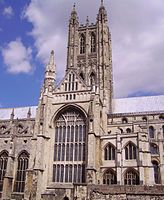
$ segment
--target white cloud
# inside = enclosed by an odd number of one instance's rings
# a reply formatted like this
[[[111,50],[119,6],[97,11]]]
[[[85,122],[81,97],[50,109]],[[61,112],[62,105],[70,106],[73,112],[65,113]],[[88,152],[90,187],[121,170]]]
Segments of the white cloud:
[[[164,0],[149,0],[149,4],[146,0],[126,0],[122,1],[118,0],[113,0],[104,2],[107,10],[110,24],[110,30],[112,34],[113,61],[115,97],[123,97],[135,94],[136,93],[152,93],[163,94],[164,82],[163,75],[164,59],[163,55],[164,49]],[[45,5],[45,0],[31,0],[31,2],[24,13],[25,18],[34,25],[30,34],[31,34],[35,40],[35,45],[37,49],[37,55],[39,59],[45,63],[49,56],[51,49],[55,50],[55,55],[58,73],[61,76],[65,69],[66,61],[68,22],[70,14],[74,1],[74,0],[66,1],[68,0],[47,0]],[[101,1],[89,0],[84,0],[77,3],[78,16],[84,23],[87,15],[89,16],[91,22],[96,22],[96,16]]]
[[[4,8],[3,13],[3,15],[7,16],[5,17],[10,17],[14,15],[14,14],[13,10],[11,6]]]
[[[31,49],[30,47],[26,48],[20,39],[16,39],[15,41],[12,41],[5,46],[2,50],[2,54],[4,62],[7,68],[7,71],[10,73],[14,74],[25,73],[29,73],[32,71],[32,67],[30,63],[32,50]]]

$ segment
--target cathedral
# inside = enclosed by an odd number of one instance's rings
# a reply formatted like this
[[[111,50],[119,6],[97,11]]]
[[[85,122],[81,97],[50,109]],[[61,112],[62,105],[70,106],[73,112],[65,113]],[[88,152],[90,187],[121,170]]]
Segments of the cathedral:
[[[0,199],[5,200],[118,200],[160,200],[164,199],[164,96],[156,96],[114,99],[113,94],[112,57],[111,38],[106,9],[102,0],[95,23],[90,24],[88,18],[84,25],[80,25],[75,6],[74,6],[69,19],[68,45],[66,70],[64,77],[60,83],[56,85],[56,74],[55,55],[53,50],[50,54],[50,57],[45,69],[45,73],[43,85],[41,89],[39,101],[37,106],[28,107],[0,109]]]

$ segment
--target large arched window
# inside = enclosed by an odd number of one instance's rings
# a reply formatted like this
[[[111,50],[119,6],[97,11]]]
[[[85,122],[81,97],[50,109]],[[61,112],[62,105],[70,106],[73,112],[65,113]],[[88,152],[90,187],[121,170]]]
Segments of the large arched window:
[[[154,179],[156,184],[160,184],[161,183],[160,178],[160,170],[159,165],[157,161],[152,161],[153,166],[154,170]]]
[[[29,160],[29,156],[27,152],[23,152],[19,155],[18,160],[18,164],[16,176],[15,185],[14,191],[17,192],[24,192],[25,184],[26,175],[26,171],[28,167]]]
[[[105,147],[104,152],[104,160],[115,160],[116,153],[114,152],[116,151],[115,147],[111,144],[110,143]]]
[[[135,145],[136,144],[134,144],[131,142],[130,142],[126,145],[125,150],[125,159],[127,160],[136,159],[137,157],[137,149]]]
[[[86,133],[86,125],[85,118],[83,113],[77,109],[73,107],[69,107],[69,108],[59,113],[55,122],[55,135],[54,154],[53,177],[53,182],[71,182],[80,183],[85,182],[85,155]]]
[[[103,184],[111,185],[116,184],[117,184],[117,179],[116,172],[115,172],[111,169],[109,170],[108,170],[104,173],[103,178]]]
[[[81,34],[80,39],[80,54],[84,54],[86,49],[85,50],[85,45],[86,41],[85,36],[84,34]]]
[[[0,155],[0,191],[2,191],[3,187],[3,180],[6,172],[8,157],[8,153],[4,151],[4,153],[3,151]]]
[[[159,149],[157,145],[153,143],[150,143],[150,150],[151,154],[157,155],[158,153],[159,155]]]
[[[150,138],[154,138],[155,136],[155,131],[153,126],[150,126],[149,129],[149,136]]]
[[[125,174],[124,177],[124,184],[127,185],[139,185],[139,175],[137,171],[133,169],[128,169]]]
[[[95,33],[92,32],[91,35],[91,53],[97,52],[96,51],[96,37]]]

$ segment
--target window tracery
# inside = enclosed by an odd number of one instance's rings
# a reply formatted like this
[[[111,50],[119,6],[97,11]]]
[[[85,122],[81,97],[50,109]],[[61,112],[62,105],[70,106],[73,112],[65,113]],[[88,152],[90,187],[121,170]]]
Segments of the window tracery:
[[[113,170],[109,170],[105,172],[103,176],[103,184],[111,185],[116,184],[117,184],[117,179],[116,172],[113,171]]]
[[[3,152],[2,154],[1,152],[0,159],[0,191],[2,191],[3,187],[3,181],[6,171],[7,168],[8,154],[7,152]]]
[[[92,32],[91,35],[91,53],[97,52],[96,51],[96,36],[94,32]]]
[[[55,134],[54,155],[54,162],[55,162],[53,166],[53,182],[73,182],[78,183],[85,182],[85,154],[86,132],[86,125],[85,120],[83,114],[76,109],[72,107],[71,107],[61,113],[57,119],[55,125]],[[63,178],[62,176],[63,173]]]
[[[115,160],[116,155],[115,151],[116,151],[115,147],[109,143],[105,148],[104,151],[104,159],[107,160]]]
[[[125,159],[127,160],[136,159],[137,157],[137,149],[135,145],[131,142],[130,142],[126,145],[125,150]]]
[[[27,152],[23,152],[19,155],[18,160],[18,164],[16,178],[15,182],[15,186],[14,191],[17,192],[24,192],[25,184],[26,175],[26,171],[28,167],[29,160],[29,156]]]
[[[127,185],[139,185],[139,177],[138,172],[132,169],[131,169],[127,170],[127,172],[125,173],[124,180],[124,184]]]
[[[85,35],[83,34],[81,34],[80,39],[80,54],[84,54],[86,50],[85,48],[86,38],[85,40]]]

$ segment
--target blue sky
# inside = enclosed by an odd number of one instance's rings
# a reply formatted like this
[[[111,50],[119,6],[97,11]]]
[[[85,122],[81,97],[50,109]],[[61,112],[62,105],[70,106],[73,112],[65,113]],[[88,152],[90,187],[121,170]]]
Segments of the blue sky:
[[[23,18],[23,10],[29,5],[30,1],[18,0],[15,1],[11,0],[0,1],[0,46],[1,50],[0,59],[0,103],[1,107],[12,107],[28,105],[35,105],[37,104],[41,86],[44,74],[44,64],[37,59],[35,59],[36,55],[36,50],[34,46],[33,47],[34,39],[29,34],[32,28],[32,24],[27,21],[27,20]],[[32,67],[32,69],[25,70],[23,65],[20,67],[23,69],[17,69],[14,66],[12,70],[4,61],[3,53],[4,49],[7,49],[8,45],[15,41],[17,41],[18,44],[23,45],[24,48],[31,48],[32,50],[31,54],[31,58],[29,58],[29,62]],[[18,61],[17,64],[22,61]],[[14,48],[13,49],[10,51],[14,51]]]
[[[55,60],[57,67],[57,76],[59,80],[64,74],[66,64],[67,34],[68,22],[70,14],[74,1],[72,0],[9,0],[0,0],[0,107],[13,107],[37,105],[44,74],[44,68],[49,56],[51,50],[54,49],[55,53]],[[149,0],[149,5],[147,0],[105,0],[105,4],[108,14],[110,30],[112,35],[113,63],[114,79],[114,93],[116,98],[150,95],[160,95],[164,94],[164,81],[163,77],[164,69],[164,58],[163,54],[164,50],[164,0]],[[100,0],[84,0],[76,2],[76,8],[81,22],[85,23],[88,14],[90,22],[95,22],[97,12],[100,4]]]

